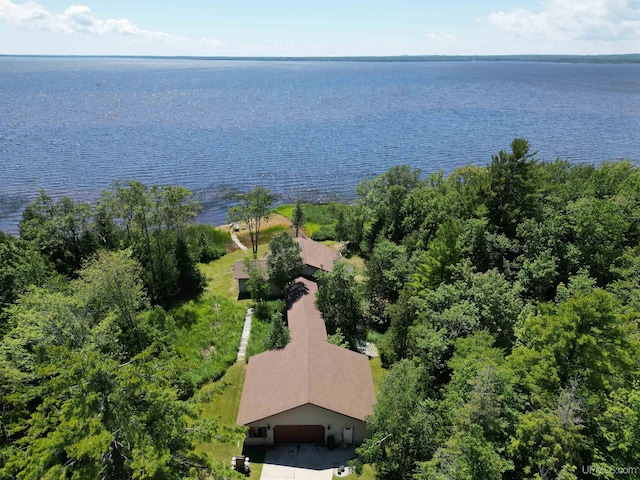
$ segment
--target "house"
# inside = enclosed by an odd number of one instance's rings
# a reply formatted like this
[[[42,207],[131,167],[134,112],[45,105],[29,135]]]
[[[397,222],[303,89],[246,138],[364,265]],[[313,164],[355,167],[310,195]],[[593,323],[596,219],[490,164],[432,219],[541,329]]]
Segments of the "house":
[[[332,272],[334,262],[339,259],[339,255],[334,250],[327,246],[304,237],[300,236],[295,238],[296,242],[301,246],[301,254],[305,267],[301,275],[309,278],[313,278],[316,272],[321,269],[328,272]]]
[[[234,279],[238,281],[239,292],[238,297],[242,299],[251,297],[247,284],[250,276],[244,261],[236,261],[234,267]],[[262,272],[265,277],[267,277],[267,261],[264,257],[263,259],[254,260],[255,264]],[[270,297],[274,298],[282,296],[282,290],[273,284],[270,284]]]
[[[307,278],[313,278],[316,272],[321,269],[325,271],[332,271],[334,262],[339,259],[339,255],[335,251],[329,247],[304,237],[296,237],[295,239],[301,248],[301,255],[305,266],[301,274]],[[244,261],[236,261],[234,268],[234,279],[238,281],[239,293],[239,298],[248,298],[250,295],[247,286],[249,275]],[[256,261],[258,265],[266,275],[267,267],[267,261],[265,257]],[[270,293],[273,298],[282,295],[282,291],[272,284]]]
[[[249,445],[266,445],[296,443],[309,443],[326,444],[331,435],[336,443],[361,444],[368,435],[364,421],[366,416],[372,413],[375,400],[375,393],[368,357],[328,343],[324,321],[314,303],[318,288],[316,282],[304,277],[299,277],[288,299],[287,317],[292,341],[282,349],[268,351],[250,358],[248,365],[237,419],[237,423],[249,427],[245,443]]]

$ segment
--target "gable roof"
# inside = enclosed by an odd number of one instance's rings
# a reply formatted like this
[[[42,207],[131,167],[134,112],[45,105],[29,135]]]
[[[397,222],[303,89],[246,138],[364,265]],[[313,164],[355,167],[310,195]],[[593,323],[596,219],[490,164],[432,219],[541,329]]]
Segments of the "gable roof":
[[[297,290],[290,299],[288,314],[289,325],[292,341],[282,349],[268,351],[250,358],[246,374],[237,420],[238,424],[248,424],[306,404],[310,404],[360,420],[372,413],[375,400],[375,392],[368,358],[364,355],[330,344],[326,340],[326,329],[322,318],[314,303],[317,284],[301,277],[296,280]]]
[[[234,265],[234,280],[249,279],[250,275],[246,267],[245,261],[241,260],[237,260]],[[267,259],[259,259],[257,260],[252,260],[252,262],[260,268],[265,275],[267,271]]]
[[[330,272],[332,271],[334,262],[339,259],[338,253],[330,247],[314,241],[305,237],[296,237],[295,240],[300,245],[303,262],[307,265],[312,267]]]
[[[329,247],[304,237],[296,237],[295,240],[300,245],[302,258],[304,264],[317,269],[322,269],[326,271],[331,272],[333,268],[333,263],[340,258],[338,253]],[[234,266],[234,279],[238,280],[249,279],[249,274],[244,261],[238,259]],[[267,269],[267,258],[254,260],[266,275]]]

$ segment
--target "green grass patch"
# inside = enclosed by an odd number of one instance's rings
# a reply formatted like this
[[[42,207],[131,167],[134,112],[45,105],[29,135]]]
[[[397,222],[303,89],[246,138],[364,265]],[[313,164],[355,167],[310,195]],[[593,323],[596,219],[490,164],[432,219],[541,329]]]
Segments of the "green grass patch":
[[[248,361],[251,356],[261,353],[267,350],[266,344],[268,336],[272,328],[271,323],[259,320],[254,317],[252,324],[251,334],[248,342],[245,360]]]
[[[274,212],[283,216],[291,220],[293,215],[294,205],[282,205],[276,208],[275,207]]]
[[[255,313],[254,313],[250,338],[247,346],[246,359],[248,361],[250,357],[268,350],[268,337],[272,329],[271,317],[275,314],[280,313],[283,319],[286,311],[286,304],[284,300],[280,299],[267,302],[267,312],[264,314],[267,318],[261,318]],[[257,312],[257,308],[254,312]]]
[[[384,376],[387,370],[383,367],[382,362],[380,357],[370,358],[370,366],[372,374],[374,386],[376,393],[379,393],[381,383]]]
[[[207,399],[203,405],[203,418],[218,418],[220,423],[224,427],[234,427],[240,402],[247,366],[243,363],[234,363],[220,380],[208,384],[201,388],[199,392],[200,397]],[[197,445],[197,451],[209,453],[214,459],[226,465],[230,465],[231,458],[242,453],[250,457],[251,469],[250,479],[260,479],[264,457],[264,449],[243,447],[243,437],[239,437],[228,440],[217,439]]]
[[[184,388],[195,389],[207,381],[220,378],[235,361],[245,315],[245,307],[225,297],[211,295],[187,302],[170,311],[176,322],[176,337],[174,343],[174,347],[179,356],[183,360],[186,371],[184,375]]]
[[[210,383],[201,388],[199,394],[206,396],[211,393],[213,393],[210,400],[203,405],[203,414],[205,418],[219,417],[224,424],[231,425],[235,424],[241,398],[246,371],[246,364],[241,363],[235,363],[230,367],[222,378],[215,382]]]
[[[310,237],[322,230],[326,230],[328,232],[332,232],[337,220],[336,212],[340,209],[350,208],[348,205],[330,203],[328,204],[303,204],[305,216],[305,221],[303,228],[306,235]],[[282,215],[291,220],[293,212],[294,205],[288,204],[277,207],[274,212]]]
[[[363,480],[375,480],[376,478],[375,474],[375,470],[372,465],[366,464],[363,467],[362,473],[359,476],[354,473],[351,474],[346,477],[339,477],[334,475],[332,479],[346,478],[356,480],[354,479]]]
[[[283,225],[275,225],[270,227],[261,229],[259,233],[259,245],[268,245],[272,237],[281,232],[287,230],[287,226]],[[239,240],[251,250],[251,241],[249,236],[249,232],[245,230],[237,234]]]

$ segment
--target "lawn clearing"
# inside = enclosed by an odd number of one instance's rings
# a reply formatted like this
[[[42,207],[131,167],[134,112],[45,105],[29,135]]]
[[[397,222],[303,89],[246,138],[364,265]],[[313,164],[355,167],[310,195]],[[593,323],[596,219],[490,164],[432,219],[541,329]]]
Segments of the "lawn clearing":
[[[203,404],[203,418],[209,418],[218,417],[222,425],[234,427],[239,407],[246,371],[246,363],[240,362],[231,366],[220,380],[208,384],[201,388],[198,395],[211,398]],[[264,457],[264,450],[255,448],[242,450],[244,437],[227,441],[215,440],[197,445],[197,451],[209,453],[216,460],[229,464],[233,456],[244,454],[250,457],[251,471],[250,479],[260,479]]]
[[[382,380],[387,370],[382,366],[382,362],[380,357],[374,357],[369,360],[375,390],[377,395],[379,392],[379,388]]]

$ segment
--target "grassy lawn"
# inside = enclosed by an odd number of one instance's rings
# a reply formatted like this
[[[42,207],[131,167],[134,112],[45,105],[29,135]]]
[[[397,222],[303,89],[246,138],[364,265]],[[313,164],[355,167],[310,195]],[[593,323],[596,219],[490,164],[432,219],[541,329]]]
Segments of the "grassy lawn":
[[[356,475],[354,472],[346,477],[339,477],[334,475],[333,477],[334,479],[345,478],[363,480],[375,480],[375,469],[371,465],[365,464],[361,475]]]
[[[246,369],[246,365],[242,363],[236,363],[229,368],[224,376],[219,380],[206,385],[200,390],[199,395],[212,398],[203,405],[203,418],[218,418],[223,426],[234,427],[242,393]],[[259,479],[262,471],[262,464],[264,460],[264,450],[255,448],[243,448],[243,435],[235,439],[226,441],[216,440],[198,445],[197,451],[208,453],[216,460],[229,464],[232,457],[242,454],[249,456],[251,465],[251,479]]]
[[[382,365],[380,357],[370,358],[370,366],[372,374],[374,386],[376,393],[379,393],[380,384],[383,377],[386,372],[386,370]]]

